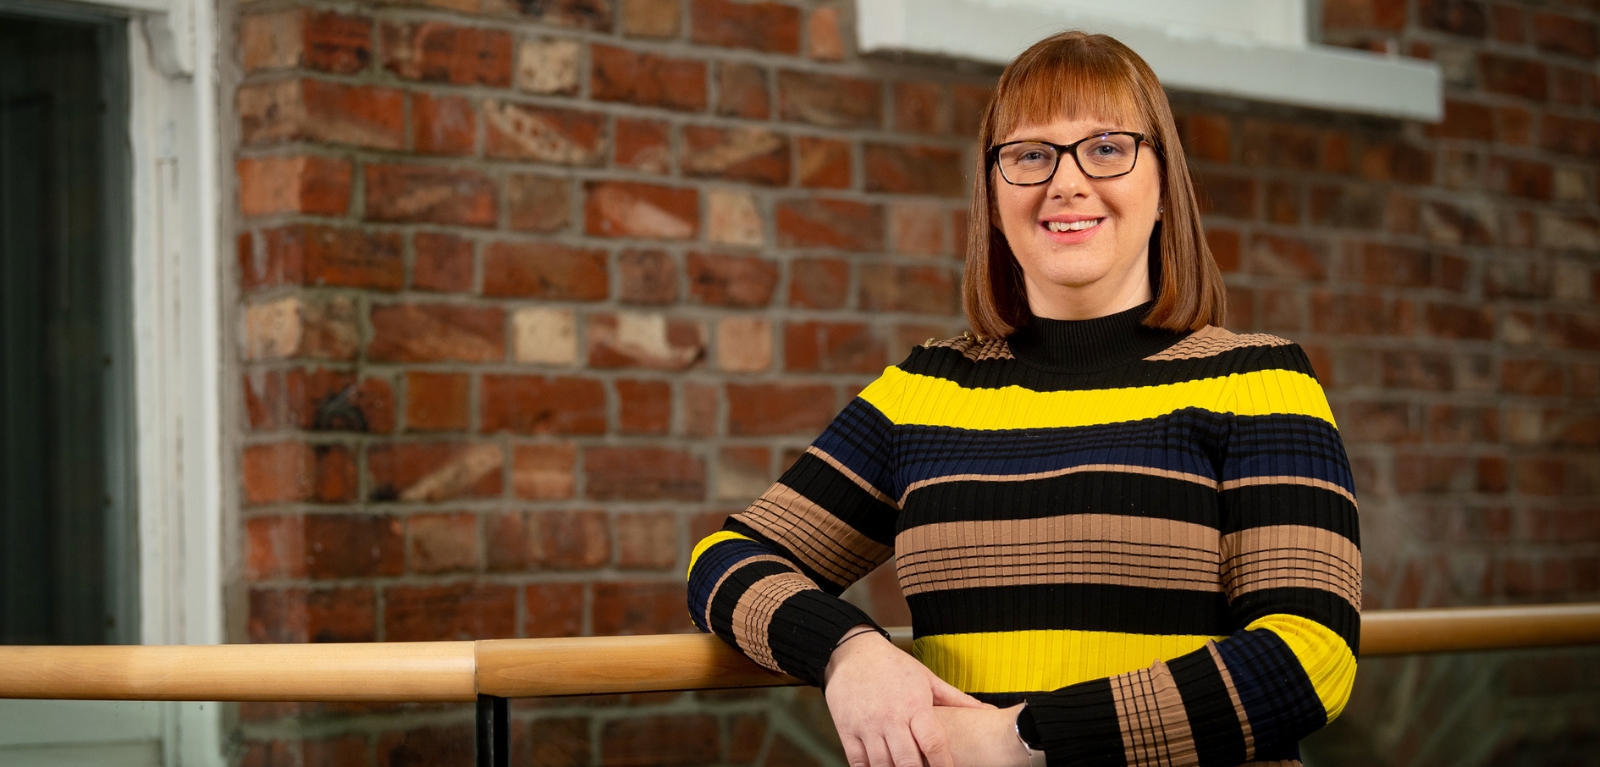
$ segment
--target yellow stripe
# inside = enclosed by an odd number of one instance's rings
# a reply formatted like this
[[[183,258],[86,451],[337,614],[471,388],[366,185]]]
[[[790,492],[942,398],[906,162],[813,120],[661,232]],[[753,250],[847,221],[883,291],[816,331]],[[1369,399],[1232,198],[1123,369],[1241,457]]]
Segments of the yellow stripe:
[[[1004,430],[1087,426],[1149,419],[1190,407],[1202,407],[1218,412],[1234,412],[1240,415],[1296,414],[1318,418],[1334,425],[1333,416],[1319,385],[1309,376],[1288,370],[1269,370],[1146,387],[1047,392],[1032,391],[1015,385],[992,389],[967,389],[947,379],[908,373],[892,368],[859,395],[895,424],[941,426],[975,430]]]
[[[938,635],[919,638],[913,641],[913,655],[943,680],[968,693],[994,693],[1048,691],[1076,683],[1150,667],[1157,660],[1169,660],[1201,648],[1207,641],[1223,637],[1180,635],[1141,635],[1110,632],[1066,630],[1036,630]]]
[[[701,540],[692,551],[687,573],[691,574],[698,559],[707,549],[718,543],[729,540],[752,540],[748,536],[732,531],[718,531]],[[691,576],[686,575],[686,580]]]
[[[1285,614],[1271,614],[1258,619],[1247,626],[1247,630],[1267,629],[1283,639],[1306,672],[1327,714],[1327,721],[1331,722],[1340,714],[1348,701],[1357,667],[1356,660],[1343,640],[1329,628],[1309,619]]]

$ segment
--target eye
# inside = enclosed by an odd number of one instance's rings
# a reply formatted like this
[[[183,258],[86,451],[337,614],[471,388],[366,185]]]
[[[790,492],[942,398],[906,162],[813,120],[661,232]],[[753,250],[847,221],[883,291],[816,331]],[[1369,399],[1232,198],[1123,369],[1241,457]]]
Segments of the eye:
[[[1030,162],[1041,161],[1047,159],[1047,155],[1044,151],[1037,149],[1029,149],[1022,152],[1017,158],[1020,162]]]

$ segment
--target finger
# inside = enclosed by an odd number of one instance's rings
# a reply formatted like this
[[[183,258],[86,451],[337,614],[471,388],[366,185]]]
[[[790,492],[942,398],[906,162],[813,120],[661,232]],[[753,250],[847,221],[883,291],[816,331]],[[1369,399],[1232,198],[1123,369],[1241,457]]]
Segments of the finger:
[[[945,730],[942,724],[931,711],[924,711],[913,717],[910,723],[911,732],[929,767],[954,767],[953,757]]]
[[[990,704],[984,703],[952,686],[929,671],[928,673],[934,705],[940,706],[974,708],[995,708]]]
[[[885,734],[885,740],[888,746],[892,760],[893,767],[924,767],[923,755],[909,728],[903,725],[893,728]]]
[[[895,767],[888,745],[880,735],[871,734],[862,739],[866,747],[870,767]]]
[[[849,767],[870,767],[869,757],[865,748],[860,739],[852,737],[841,737],[841,741]]]

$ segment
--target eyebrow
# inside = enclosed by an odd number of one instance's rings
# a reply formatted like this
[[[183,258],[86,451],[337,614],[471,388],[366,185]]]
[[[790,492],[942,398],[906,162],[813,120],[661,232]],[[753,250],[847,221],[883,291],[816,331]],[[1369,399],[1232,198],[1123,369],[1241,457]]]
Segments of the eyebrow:
[[[1123,132],[1125,129],[1113,127],[1103,127],[1095,129],[1079,138],[1073,140],[1075,141],[1090,137],[1107,133],[1118,132]],[[1037,137],[1022,137],[999,142],[999,144],[1006,144],[1025,141],[1031,142],[1050,143],[1056,143],[1046,139]]]

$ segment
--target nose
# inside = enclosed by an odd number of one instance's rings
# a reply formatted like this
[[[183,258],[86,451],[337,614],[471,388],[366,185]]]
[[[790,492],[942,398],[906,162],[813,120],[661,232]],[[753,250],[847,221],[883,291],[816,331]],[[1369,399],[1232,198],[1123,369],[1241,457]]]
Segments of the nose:
[[[1078,164],[1075,156],[1071,153],[1066,153],[1061,156],[1054,173],[1048,183],[1047,187],[1051,197],[1065,199],[1085,193],[1089,180]]]

